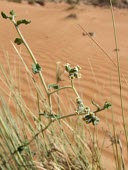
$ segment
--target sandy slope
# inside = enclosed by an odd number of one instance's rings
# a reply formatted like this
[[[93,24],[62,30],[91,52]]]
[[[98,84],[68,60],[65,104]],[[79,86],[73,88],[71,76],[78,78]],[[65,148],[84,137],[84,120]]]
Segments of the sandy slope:
[[[59,61],[63,64],[70,63],[74,66],[79,65],[82,67],[82,79],[76,81],[76,86],[79,92],[85,101],[85,103],[91,107],[92,107],[90,100],[93,99],[100,104],[103,105],[106,100],[111,101],[113,106],[110,111],[99,114],[101,120],[98,126],[98,132],[99,144],[101,145],[104,139],[105,131],[108,130],[108,124],[112,130],[112,114],[114,114],[117,133],[122,132],[122,120],[120,102],[119,87],[117,69],[110,59],[101,51],[89,37],[83,35],[83,31],[79,26],[79,24],[89,32],[94,32],[95,36],[93,37],[110,56],[113,61],[117,64],[114,41],[111,11],[107,8],[103,8],[81,5],[71,10],[67,10],[68,6],[64,4],[48,4],[44,7],[36,6],[32,6],[24,4],[19,4],[3,2],[1,0],[0,5],[0,10],[8,13],[12,8],[17,14],[17,18],[23,19],[25,18],[33,22],[28,26],[22,26],[21,30],[24,34],[24,36],[37,57],[38,62],[41,64],[47,83],[55,83],[55,76],[56,62]],[[125,76],[125,81],[121,76],[122,84],[123,103],[125,118],[126,122],[128,119],[127,115],[128,111],[128,86],[126,82],[128,81],[128,60],[127,55],[128,43],[128,11],[123,9],[115,9],[114,11],[117,31],[117,37],[118,43],[121,73]],[[15,64],[20,65],[20,69],[22,70],[22,74],[20,74],[20,80],[22,80],[22,94],[25,96],[31,107],[36,108],[32,101],[28,93],[26,93],[26,89],[28,89],[26,74],[22,67],[21,63],[18,59],[10,42],[13,41],[17,34],[14,28],[10,22],[0,18],[0,64],[1,62],[6,69],[7,65],[3,56],[8,53],[10,57],[10,61],[12,65],[12,69],[14,68],[15,79],[19,80],[19,75],[17,74]],[[111,144],[108,137],[106,138],[103,151],[103,163],[106,169],[114,169],[112,161],[113,159],[111,146],[107,148],[107,145]],[[29,58],[26,50],[22,46],[18,48],[23,55],[29,67],[31,67],[32,62]],[[126,150],[124,134],[121,134],[120,138],[122,142],[124,155]],[[66,18],[70,14],[76,14],[77,18]],[[71,93],[64,93],[69,98],[71,97]],[[68,85],[69,81],[67,80],[61,83]],[[32,91],[31,86],[28,90]],[[125,155],[125,162],[127,158]],[[18,86],[18,80],[16,85]]]

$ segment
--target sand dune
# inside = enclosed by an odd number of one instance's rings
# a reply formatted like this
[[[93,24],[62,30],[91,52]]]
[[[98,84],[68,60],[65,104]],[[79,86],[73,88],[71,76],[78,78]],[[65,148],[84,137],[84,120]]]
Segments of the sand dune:
[[[47,4],[43,7],[39,6],[32,6],[25,4],[18,4],[1,1],[0,4],[0,10],[7,13],[13,9],[17,14],[17,18],[31,20],[31,24],[27,26],[21,26],[21,30],[43,69],[43,73],[47,83],[50,84],[56,82],[55,78],[56,62],[60,61],[62,65],[69,63],[73,66],[80,65],[81,67],[82,78],[76,82],[76,87],[88,106],[92,107],[91,102],[92,98],[102,106],[106,100],[110,100],[113,106],[111,110],[107,112],[99,113],[99,116],[101,120],[98,126],[98,137],[100,141],[99,145],[101,145],[104,139],[105,132],[103,130],[108,130],[108,123],[112,130],[112,114],[114,114],[116,128],[119,133],[122,129],[122,117],[120,103],[120,96],[117,67],[112,62],[87,35],[83,35],[83,31],[79,25],[80,25],[87,30],[87,32],[95,32],[94,40],[100,44],[110,56],[117,66],[117,63],[114,39],[111,13],[109,8],[103,8],[80,5],[71,10],[67,10],[69,6],[65,4]],[[17,55],[11,44],[14,40],[17,34],[11,22],[0,18],[0,61],[6,69],[7,65],[4,56],[5,54],[9,54],[10,58],[11,68],[15,68],[14,73],[18,89],[18,79],[22,80],[21,90],[26,99],[29,103],[29,105],[35,109],[36,107],[32,100],[30,95],[25,91],[33,91],[35,90],[27,85],[29,81],[21,63],[17,57]],[[117,36],[119,52],[120,64],[121,73],[124,75],[125,79],[121,76],[122,86],[123,103],[124,109],[125,119],[127,122],[128,104],[127,105],[128,97],[128,60],[127,55],[128,43],[128,11],[124,9],[114,9],[115,19],[117,31]],[[103,163],[106,169],[114,169],[112,159],[113,161],[112,147],[105,148],[110,144],[109,137],[106,137],[106,141],[104,145],[103,154]],[[29,68],[31,68],[32,62],[23,46],[17,48],[21,51],[21,52]],[[122,134],[121,138],[124,154],[126,149],[124,134]],[[70,99],[72,93],[61,93],[64,94]],[[69,83],[68,79],[60,83],[68,85]],[[16,66],[20,66],[20,76],[17,72],[18,68]],[[71,17],[70,14],[75,14],[76,17]],[[127,160],[126,153],[125,155],[125,162]],[[65,75],[63,79],[67,79]],[[39,81],[38,80],[37,76],[34,77]]]

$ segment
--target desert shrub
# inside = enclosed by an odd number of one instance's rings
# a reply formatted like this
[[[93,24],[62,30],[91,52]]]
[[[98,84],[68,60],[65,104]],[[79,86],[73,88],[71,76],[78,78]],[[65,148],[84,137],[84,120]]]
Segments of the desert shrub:
[[[66,0],[66,3],[71,4],[78,4],[79,2],[79,0]]]
[[[89,3],[94,5],[101,6],[110,6],[110,0],[90,0],[92,1],[88,0]],[[128,7],[128,3],[124,0],[125,1],[119,0],[112,0],[112,5],[119,8],[127,8]]]
[[[28,0],[28,4],[33,5],[35,4],[35,0]]]
[[[7,0],[10,2],[22,3],[22,0]]]

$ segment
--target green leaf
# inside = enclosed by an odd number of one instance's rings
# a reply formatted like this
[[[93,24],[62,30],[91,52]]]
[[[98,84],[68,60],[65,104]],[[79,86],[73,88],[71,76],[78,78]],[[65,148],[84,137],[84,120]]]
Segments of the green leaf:
[[[5,19],[9,18],[8,17],[4,12],[1,12],[2,17]]]
[[[16,14],[12,9],[12,12],[11,10],[9,14],[15,17],[16,15]]]
[[[38,64],[33,64],[32,66],[32,70],[34,74],[39,73],[40,70],[41,72],[41,66],[37,63]]]
[[[106,101],[104,104],[104,109],[107,110],[111,108],[111,106],[112,106],[110,102]]]
[[[57,84],[49,84],[48,86],[49,90],[51,88],[55,89],[59,89],[59,85]]]
[[[32,22],[30,21],[28,21],[24,19],[25,20],[18,20],[17,22],[17,26],[19,26],[21,24],[26,24],[26,25]]]
[[[20,154],[24,149],[24,145],[22,145],[18,147],[17,150]]]
[[[44,115],[43,116],[47,118],[56,118],[56,119],[60,118],[60,116],[56,114],[44,113]]]
[[[24,41],[20,38],[16,38],[14,42],[15,43],[18,45],[22,44],[23,42]]]

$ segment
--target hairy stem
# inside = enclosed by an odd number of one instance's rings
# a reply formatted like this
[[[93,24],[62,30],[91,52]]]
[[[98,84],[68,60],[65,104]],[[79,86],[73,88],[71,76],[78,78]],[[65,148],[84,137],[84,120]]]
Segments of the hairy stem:
[[[74,81],[75,80],[71,79],[71,85],[73,90],[78,98],[80,98],[80,97],[74,85]]]
[[[52,94],[57,92],[61,90],[67,89],[68,88],[72,88],[72,86],[66,86],[62,87],[54,91],[50,92],[49,91],[49,95],[53,95]]]
[[[12,22],[13,22],[18,33],[23,42],[31,57],[35,65],[36,63],[37,65],[37,61],[33,53],[28,45],[21,32],[19,29],[19,28],[16,24],[16,22],[14,18],[13,18]],[[48,89],[45,82],[42,74],[40,70],[39,72],[39,76],[42,83],[47,94],[48,94]]]

